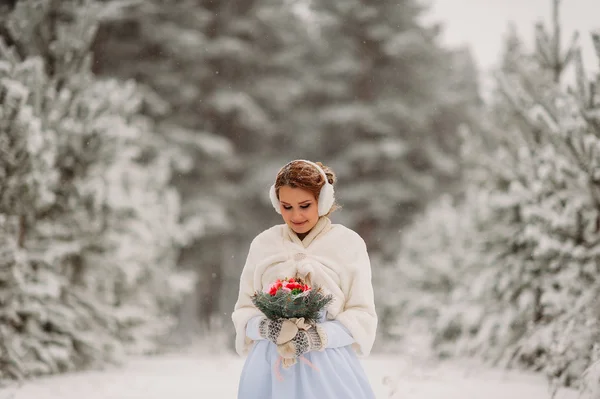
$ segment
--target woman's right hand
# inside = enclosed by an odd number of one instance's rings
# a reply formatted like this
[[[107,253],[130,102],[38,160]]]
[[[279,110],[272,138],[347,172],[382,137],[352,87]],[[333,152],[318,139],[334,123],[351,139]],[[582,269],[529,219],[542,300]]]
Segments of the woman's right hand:
[[[259,330],[260,336],[269,340],[275,344],[280,345],[291,341],[296,335],[298,331],[297,325],[293,322],[287,319],[270,320],[265,317],[261,321],[259,325]]]

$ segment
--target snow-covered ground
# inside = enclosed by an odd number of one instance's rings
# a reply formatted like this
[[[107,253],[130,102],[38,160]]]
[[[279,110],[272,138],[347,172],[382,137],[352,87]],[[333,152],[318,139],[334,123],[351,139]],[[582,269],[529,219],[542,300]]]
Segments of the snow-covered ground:
[[[125,367],[104,371],[85,372],[47,378],[27,383],[14,392],[0,391],[0,399],[214,399],[236,399],[237,381],[244,361],[232,354],[222,355],[209,354],[191,350],[187,353],[132,360]],[[414,363],[406,358],[380,355],[374,355],[362,360],[378,398],[389,398],[390,389],[395,389],[394,399],[550,399],[548,388],[543,378],[535,375],[452,365],[428,365],[424,363]],[[578,395],[572,391],[561,391],[555,399],[574,399]],[[386,381],[396,381],[391,387]]]

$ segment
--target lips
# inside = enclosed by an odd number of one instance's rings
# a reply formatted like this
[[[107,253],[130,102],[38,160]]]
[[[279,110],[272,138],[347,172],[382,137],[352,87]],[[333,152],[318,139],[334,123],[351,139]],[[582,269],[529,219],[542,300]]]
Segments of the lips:
[[[292,222],[293,225],[298,227],[303,225],[307,222],[305,221],[306,222],[298,223]]]

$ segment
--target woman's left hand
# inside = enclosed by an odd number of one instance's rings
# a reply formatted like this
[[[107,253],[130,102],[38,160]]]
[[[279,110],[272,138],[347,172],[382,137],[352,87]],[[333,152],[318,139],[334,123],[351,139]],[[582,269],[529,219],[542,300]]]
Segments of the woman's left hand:
[[[317,351],[322,349],[326,340],[324,334],[326,333],[322,330],[317,328],[317,326],[307,325],[307,328],[300,328],[293,339],[286,343],[277,346],[277,350],[281,357],[285,359],[290,359],[302,356],[305,353],[312,351]]]

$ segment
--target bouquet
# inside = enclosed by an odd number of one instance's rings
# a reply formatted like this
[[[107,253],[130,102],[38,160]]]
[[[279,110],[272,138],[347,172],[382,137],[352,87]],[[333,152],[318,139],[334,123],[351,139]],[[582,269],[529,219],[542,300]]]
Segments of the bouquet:
[[[269,319],[273,320],[284,319],[299,319],[303,318],[306,323],[316,323],[318,319],[320,311],[326,307],[333,299],[333,295],[325,295],[320,287],[312,287],[299,278],[286,278],[277,280],[269,286],[265,292],[257,291],[252,297],[253,304]]]
[[[333,299],[333,295],[325,295],[320,287],[312,287],[299,278],[285,278],[276,280],[264,292],[258,291],[252,296],[252,302],[268,319],[273,320],[285,319],[296,328],[281,330],[279,338],[284,341],[276,346],[280,356],[274,368],[276,378],[280,380],[283,378],[279,372],[277,365],[281,364],[285,368],[290,367],[296,363],[295,349],[289,345],[299,329],[307,330],[317,323],[320,313]],[[299,358],[310,366],[316,369],[306,358]]]

